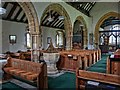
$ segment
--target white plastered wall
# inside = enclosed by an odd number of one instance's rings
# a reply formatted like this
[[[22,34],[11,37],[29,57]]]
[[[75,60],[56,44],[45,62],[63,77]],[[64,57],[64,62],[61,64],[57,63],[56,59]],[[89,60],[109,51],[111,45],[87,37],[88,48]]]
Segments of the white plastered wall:
[[[2,30],[2,52],[5,53],[6,51],[17,52],[18,50],[22,50],[22,51],[26,50],[25,43],[25,30],[26,24],[22,23],[20,23],[8,21],[3,20],[2,23],[2,27],[3,25]],[[16,35],[17,36],[17,40],[15,45],[14,43],[13,45],[9,43],[9,35]]]
[[[43,49],[48,49],[46,48],[50,45],[47,43],[47,38],[50,37],[51,37],[52,41],[54,47],[56,47],[56,32],[57,30],[61,30],[63,29],[52,28],[46,27],[42,27],[42,29],[43,33],[42,31],[43,35],[42,38],[43,44],[41,48],[41,49],[45,48]]]

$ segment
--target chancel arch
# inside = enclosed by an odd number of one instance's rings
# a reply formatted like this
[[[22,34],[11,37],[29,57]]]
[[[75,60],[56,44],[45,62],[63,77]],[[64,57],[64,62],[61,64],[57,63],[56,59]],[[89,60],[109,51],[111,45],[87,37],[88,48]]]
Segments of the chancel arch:
[[[94,31],[95,41],[94,42],[99,44],[99,31],[100,27],[104,21],[110,17],[119,17],[120,19],[120,13],[114,12],[109,12],[107,13],[100,18],[95,27],[95,33]]]
[[[48,22],[45,24],[49,26],[48,27],[54,26],[53,27],[54,29],[55,25],[57,28],[58,26],[65,30],[65,38],[66,38],[65,42],[66,40],[65,45],[65,49],[68,50],[72,49],[72,26],[70,18],[67,12],[62,5],[55,3],[48,5],[48,8],[47,6],[43,13],[40,22],[41,20],[40,24],[41,26],[40,26],[41,28],[42,31],[42,27],[41,27],[45,22]],[[54,21],[52,23],[50,22],[45,21],[44,19],[48,16],[47,15],[46,13],[50,14],[49,13],[49,11],[52,15],[56,16],[54,17],[53,18]],[[63,24],[62,21],[61,23],[59,19],[58,21],[58,18],[59,16],[63,16],[64,17]],[[61,25],[64,24],[64,26]]]
[[[87,45],[88,40],[87,39],[87,30],[86,23],[83,17],[82,16],[78,16],[75,21],[74,23],[73,30],[73,40],[72,38],[73,50],[74,48],[74,44],[77,44],[78,43],[80,47],[79,49],[84,49]]]
[[[110,12],[101,17],[96,26],[95,31],[95,41],[98,46],[99,44],[99,48],[100,48],[102,53],[114,52],[116,49],[120,47],[119,45],[120,43],[119,38],[120,40],[120,33],[119,35],[120,31],[120,23],[119,25],[120,18],[120,14],[115,12]]]

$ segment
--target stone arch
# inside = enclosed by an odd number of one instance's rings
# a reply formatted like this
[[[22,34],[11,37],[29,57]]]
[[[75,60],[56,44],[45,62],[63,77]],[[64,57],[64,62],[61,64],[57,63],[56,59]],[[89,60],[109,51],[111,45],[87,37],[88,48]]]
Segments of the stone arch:
[[[32,43],[31,47],[32,45],[31,52],[31,60],[35,62],[38,62],[39,58],[39,51],[36,49],[39,49],[40,45],[40,41],[39,38],[40,40],[40,35],[39,24],[37,14],[35,9],[32,3],[33,2],[31,2],[28,0],[30,2],[18,2],[18,3],[21,7],[25,13],[28,20],[28,24],[31,36],[31,45]]]
[[[65,17],[64,24],[66,35],[66,49],[68,50],[72,49],[72,26],[70,18],[67,12],[62,5],[61,5],[57,3],[53,3],[53,4],[48,5],[48,8],[47,6],[43,13],[40,21],[41,21],[40,24],[42,23],[42,19],[46,12],[50,11],[51,10],[55,10],[59,15],[63,15]],[[61,13],[61,11],[62,11],[62,12]]]
[[[33,34],[39,33],[39,24],[37,14],[35,9],[32,3],[30,2],[18,2],[18,3],[21,7],[25,13],[28,20],[29,29],[32,35]]]
[[[107,13],[100,18],[95,27],[95,32],[94,33],[95,39],[95,43],[99,43],[99,29],[101,25],[104,21],[106,19],[109,17],[113,16],[116,17],[120,17],[120,14],[116,12],[109,12]]]
[[[88,29],[87,31],[87,26],[85,21],[83,17],[82,16],[78,16],[75,21],[78,20],[79,21],[84,25],[83,30],[83,36],[84,44],[83,42],[84,48],[87,46],[88,41],[87,36],[88,38],[88,31],[87,33]]]

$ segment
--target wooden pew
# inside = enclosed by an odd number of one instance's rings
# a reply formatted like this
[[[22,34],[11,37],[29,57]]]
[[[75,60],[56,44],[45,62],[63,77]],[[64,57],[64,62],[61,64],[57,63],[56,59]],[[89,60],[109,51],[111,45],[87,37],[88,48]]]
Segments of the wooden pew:
[[[92,85],[94,81],[95,86],[96,84],[100,84],[96,86],[96,88],[97,86],[100,90],[103,90],[99,88],[103,88],[100,86],[99,85],[102,84],[111,85],[117,87],[119,87],[120,89],[120,76],[118,75],[109,74],[101,73],[94,72],[88,71],[77,69],[76,72],[76,90],[85,90],[87,83],[91,81],[90,85],[91,83]]]
[[[98,58],[99,54],[99,50],[68,50],[64,51],[61,51],[59,52],[61,56],[60,55],[60,59],[58,63],[58,68],[62,69],[75,71],[77,67],[81,67],[81,69],[86,69],[91,66],[91,65],[96,63],[97,62],[99,57]]]
[[[74,50],[73,53],[75,51],[81,54],[82,53],[91,53],[92,54],[93,64],[97,62],[97,61],[101,59],[101,50],[99,49],[95,50]]]
[[[2,68],[4,72],[4,79],[9,79],[13,77],[13,76],[16,77],[20,78],[25,81],[35,84],[36,84],[38,90],[46,90],[48,87],[47,82],[48,84],[47,79],[47,68],[46,63],[37,63],[33,62],[20,59],[12,58],[8,58],[7,60],[7,64]]]
[[[14,52],[16,53],[11,52],[7,55],[10,57],[19,59],[20,55],[20,53]]]
[[[120,75],[120,49],[117,50],[111,55],[107,57],[107,73],[112,74]]]
[[[21,52],[19,58],[20,59],[31,61],[31,52]]]
[[[57,64],[58,69],[68,70],[73,71],[75,71],[77,69],[75,68],[82,67],[82,63],[81,56],[80,56],[77,54],[72,54],[74,53],[70,54],[72,53],[67,53],[65,54],[61,53],[60,55],[60,59]]]

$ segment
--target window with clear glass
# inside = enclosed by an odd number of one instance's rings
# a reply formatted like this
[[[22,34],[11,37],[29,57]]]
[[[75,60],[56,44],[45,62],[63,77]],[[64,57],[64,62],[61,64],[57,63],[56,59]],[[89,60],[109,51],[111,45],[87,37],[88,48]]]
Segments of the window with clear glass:
[[[27,37],[26,45],[27,43],[27,48],[31,48],[30,37],[30,33],[26,33],[26,39]]]
[[[31,47],[31,37],[30,32],[27,26],[26,31],[26,35],[25,33],[26,41],[26,45],[27,49],[30,49]]]
[[[117,40],[117,43],[119,45],[120,44],[120,32],[113,32],[112,35],[110,35],[110,37],[109,37],[109,43],[110,45],[115,45]],[[110,30],[115,31],[115,30],[120,30],[120,25],[113,25],[110,29]],[[111,34],[111,33],[110,33]]]
[[[56,38],[56,45],[59,49],[60,48],[64,46],[64,33],[61,31],[57,31]]]

